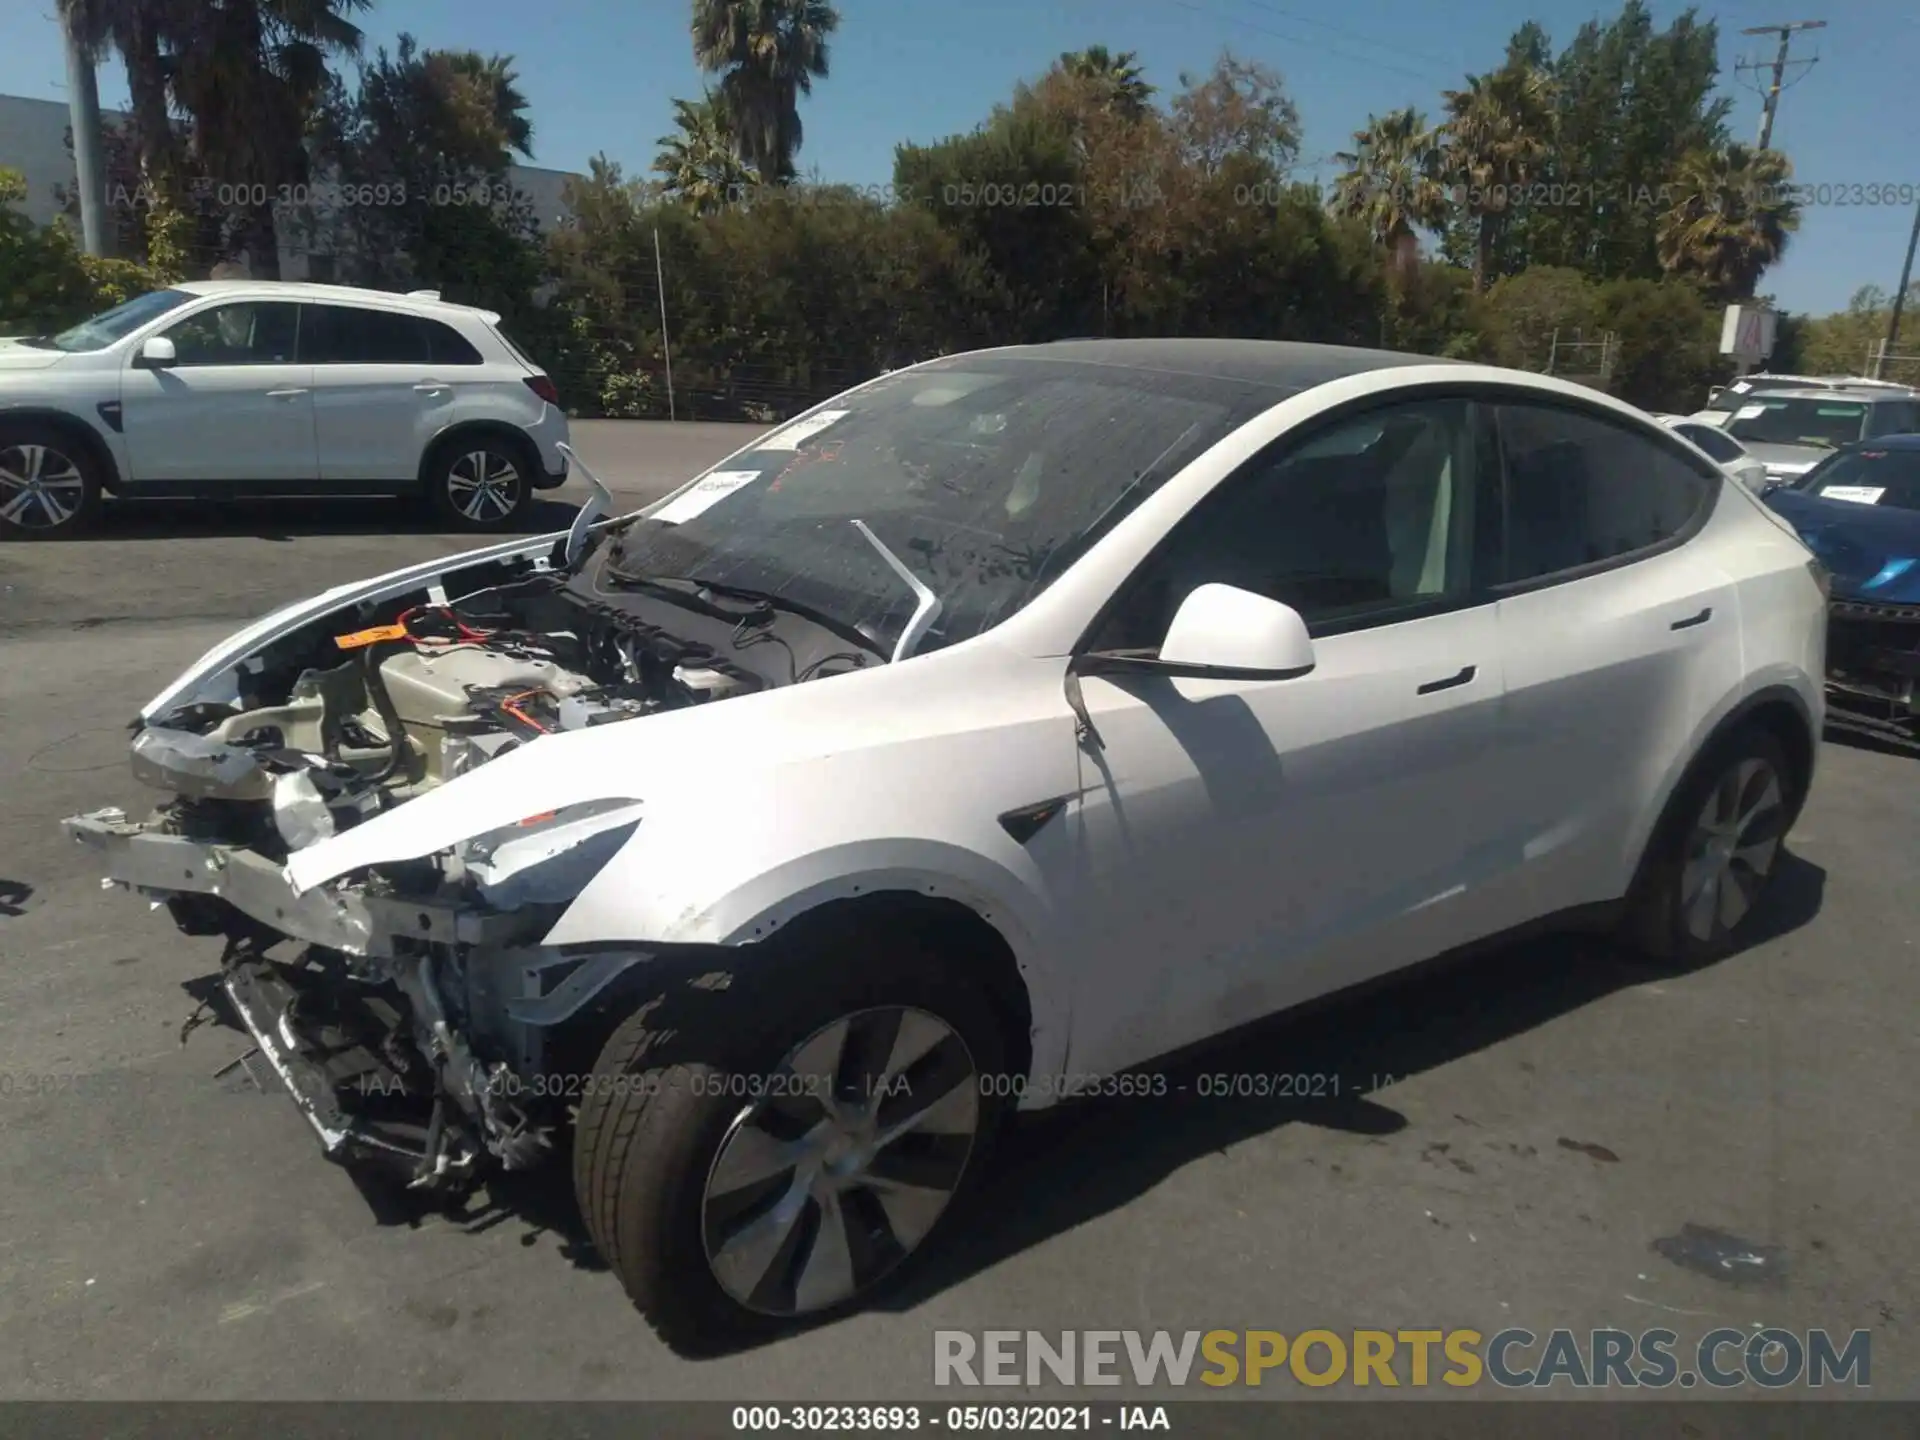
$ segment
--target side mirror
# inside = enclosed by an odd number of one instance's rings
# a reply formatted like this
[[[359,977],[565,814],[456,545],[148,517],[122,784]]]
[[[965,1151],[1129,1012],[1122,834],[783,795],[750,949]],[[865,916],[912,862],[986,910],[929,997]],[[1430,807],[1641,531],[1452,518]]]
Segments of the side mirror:
[[[1192,591],[1178,610],[1156,657],[1137,652],[1095,652],[1077,657],[1075,669],[1088,674],[1131,673],[1209,679],[1276,680],[1296,678],[1312,671],[1316,663],[1305,620],[1291,607],[1262,595],[1222,584],[1205,584]]]
[[[163,369],[177,364],[177,352],[174,342],[162,336],[154,336],[144,341],[135,363],[142,368]]]

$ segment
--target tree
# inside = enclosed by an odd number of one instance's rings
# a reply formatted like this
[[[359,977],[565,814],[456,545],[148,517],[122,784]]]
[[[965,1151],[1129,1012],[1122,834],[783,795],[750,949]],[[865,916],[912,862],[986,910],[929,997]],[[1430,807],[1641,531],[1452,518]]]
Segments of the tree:
[[[732,122],[739,153],[766,183],[785,183],[794,173],[793,161],[803,142],[803,128],[798,109],[799,98],[811,94],[813,80],[826,78],[829,71],[828,40],[839,26],[839,15],[828,0],[693,0],[692,35],[695,59],[702,69],[719,77],[719,95]]]
[[[1524,187],[1534,178],[1551,149],[1553,83],[1544,71],[1523,63],[1510,63],[1493,72],[1468,78],[1466,89],[1444,92],[1448,118],[1443,127],[1443,167],[1456,205],[1472,227],[1472,271],[1476,291],[1484,292],[1497,273],[1496,245],[1521,203]]]
[[[362,34],[346,16],[368,8],[371,0],[244,0],[191,4],[182,2],[171,14],[171,87],[178,105],[190,118],[191,147],[203,173],[219,186],[244,186],[265,200],[236,207],[228,228],[227,253],[244,253],[255,275],[278,275],[278,232],[273,197],[284,187],[309,180],[308,130],[330,89],[329,56],[358,54]]]
[[[1113,54],[1105,46],[1095,45],[1082,50],[1062,53],[1057,63],[1063,73],[1090,86],[1106,104],[1130,118],[1139,118],[1146,113],[1155,90],[1145,79],[1136,54],[1130,51]]]
[[[1656,31],[1643,0],[1629,0],[1611,23],[1587,22],[1557,59],[1545,60],[1547,39],[1537,26],[1523,26],[1510,43],[1510,54],[1525,54],[1536,64],[1550,64],[1554,82],[1554,144],[1538,172],[1532,192],[1538,198],[1515,221],[1512,245],[1521,263],[1575,266],[1594,276],[1652,278],[1662,275],[1657,252],[1658,211],[1637,199],[1671,181],[1686,153],[1723,146],[1730,100],[1714,95],[1718,77],[1717,28],[1685,10],[1663,31]]]
[[[662,177],[664,191],[703,215],[712,213],[742,194],[756,178],[737,154],[730,123],[720,97],[708,90],[700,101],[674,100],[676,132],[659,138],[652,169]]]
[[[1728,302],[1751,298],[1762,273],[1785,254],[1789,236],[1799,228],[1799,206],[1789,193],[1792,168],[1784,154],[1733,143],[1715,151],[1696,150],[1684,158],[1672,183],[1672,202],[1658,214],[1659,262],[1668,273],[1696,278],[1714,298]]]
[[[533,131],[511,57],[466,51],[420,50],[413,35],[402,33],[392,55],[383,48],[360,68],[355,89],[333,85],[316,127],[315,155],[337,175],[351,202],[338,209],[319,208],[313,226],[347,238],[342,268],[356,281],[380,288],[431,286],[459,299],[518,317],[527,316],[544,270],[529,206],[510,184],[508,169],[516,156],[532,158]]]
[[[1447,218],[1447,196],[1440,179],[1442,155],[1437,138],[1420,113],[1410,107],[1380,117],[1370,116],[1367,126],[1353,135],[1355,150],[1339,152],[1333,157],[1346,168],[1336,181],[1331,207],[1334,213],[1364,221],[1375,243],[1386,247],[1404,274],[1418,255],[1418,231],[1438,228]]]
[[[183,22],[182,0],[60,0],[62,21],[96,63],[109,49],[119,54],[127,74],[133,132],[143,182],[156,194],[171,188],[179,153],[171,117],[170,64],[166,51],[174,29]]]
[[[1285,177],[1300,154],[1301,124],[1298,110],[1278,72],[1256,62],[1242,60],[1225,50],[1205,75],[1180,75],[1181,92],[1172,100],[1172,124],[1185,160],[1208,174],[1217,173],[1234,159],[1260,166],[1277,179]]]

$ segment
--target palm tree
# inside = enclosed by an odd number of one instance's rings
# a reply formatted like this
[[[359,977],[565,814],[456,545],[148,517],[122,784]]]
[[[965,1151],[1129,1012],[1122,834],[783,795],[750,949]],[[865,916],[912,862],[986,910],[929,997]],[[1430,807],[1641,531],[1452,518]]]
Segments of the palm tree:
[[[663,177],[662,188],[702,215],[714,212],[738,197],[756,182],[753,172],[739,158],[723,101],[709,90],[699,102],[674,98],[676,133],[660,137],[652,169]]]
[[[1146,82],[1135,51],[1112,53],[1104,45],[1095,45],[1079,51],[1063,52],[1056,63],[1062,72],[1097,89],[1108,104],[1122,114],[1134,119],[1143,116],[1156,88]]]
[[[423,57],[427,73],[449,117],[456,120],[477,167],[495,174],[511,165],[513,153],[529,159],[533,154],[533,128],[525,113],[529,102],[519,87],[512,56],[482,56],[476,51],[432,51]]]
[[[781,183],[794,175],[793,158],[802,145],[803,129],[798,110],[799,97],[810,95],[813,81],[828,75],[828,38],[838,27],[839,15],[828,0],[693,0],[692,35],[695,59],[704,71],[719,76],[718,94],[731,121],[737,151],[765,183]]]
[[[1386,247],[1396,263],[1404,268],[1418,255],[1418,230],[1439,228],[1446,218],[1446,192],[1440,181],[1442,155],[1437,136],[1420,113],[1409,106],[1380,117],[1370,116],[1367,126],[1353,135],[1355,150],[1335,153],[1334,158],[1346,168],[1336,181],[1331,207],[1334,213],[1364,220],[1375,242]]]
[[[1449,117],[1443,126],[1443,171],[1454,192],[1451,198],[1470,215],[1474,229],[1474,290],[1483,292],[1490,280],[1495,243],[1525,185],[1537,174],[1551,147],[1553,121],[1553,81],[1544,71],[1524,63],[1511,63],[1489,74],[1469,77],[1465,90],[1443,92]]]
[[[329,80],[327,64],[330,55],[358,55],[362,36],[346,15],[368,8],[371,0],[201,0],[181,6],[181,21],[173,52],[172,93],[191,120],[191,147],[204,172],[223,184],[262,186],[269,197],[281,186],[307,179],[306,131]],[[255,275],[277,275],[279,245],[271,202],[245,208],[231,229],[229,245],[245,248]]]
[[[119,53],[127,73],[135,142],[143,180],[155,194],[162,193],[172,176],[176,159],[169,93],[171,66],[166,47],[171,28],[181,20],[179,0],[60,0],[61,19],[95,63],[110,51]]]
[[[1661,214],[1655,238],[1660,261],[1665,271],[1697,277],[1714,296],[1736,301],[1753,297],[1761,273],[1781,258],[1800,221],[1799,204],[1790,196],[1792,165],[1782,153],[1729,142],[1723,149],[1692,151],[1682,159],[1670,189],[1673,203]]]

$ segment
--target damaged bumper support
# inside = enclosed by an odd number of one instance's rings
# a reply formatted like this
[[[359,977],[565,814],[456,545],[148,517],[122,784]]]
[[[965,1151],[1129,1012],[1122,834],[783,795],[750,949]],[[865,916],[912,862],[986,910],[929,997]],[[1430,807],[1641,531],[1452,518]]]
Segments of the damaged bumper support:
[[[536,935],[551,919],[537,878],[577,849],[562,824],[491,848],[478,868],[496,882],[481,892],[512,890],[529,908],[497,914],[468,902],[379,895],[353,885],[323,885],[298,893],[280,864],[250,849],[166,833],[110,809],[66,819],[65,833],[95,855],[107,883],[171,904],[195,895],[220,901],[267,930],[309,946],[300,961],[286,964],[246,950],[230,954],[222,985],[234,1011],[333,1159],[398,1163],[416,1187],[458,1187],[488,1159],[506,1169],[528,1168],[547,1154],[549,1124],[517,1098],[542,1092],[523,1083],[541,1073],[547,1037],[626,969],[651,957],[635,949],[585,955],[539,946]]]
[[[123,810],[107,809],[65,819],[63,829],[73,840],[96,853],[109,885],[119,885],[162,899],[185,894],[217,896],[253,920],[293,938],[352,955],[394,956],[402,952],[400,942],[487,946],[510,944],[524,934],[526,919],[510,914],[490,914],[433,900],[402,899],[320,887],[297,895],[280,866],[247,848],[205,842],[162,833],[127,820]]]

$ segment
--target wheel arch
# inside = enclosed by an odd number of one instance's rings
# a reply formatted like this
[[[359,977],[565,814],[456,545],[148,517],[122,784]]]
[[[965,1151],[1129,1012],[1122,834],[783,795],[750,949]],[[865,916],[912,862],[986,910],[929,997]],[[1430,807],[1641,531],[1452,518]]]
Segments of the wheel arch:
[[[108,442],[88,421],[70,411],[44,406],[24,406],[0,411],[0,427],[21,423],[44,424],[58,429],[87,451],[89,459],[98,467],[101,488],[111,494],[119,493],[122,483],[119,465]]]
[[[424,490],[431,486],[435,470],[445,452],[459,443],[481,439],[497,440],[511,446],[527,470],[526,483],[531,490],[543,472],[538,446],[525,431],[508,422],[494,419],[460,420],[437,433],[423,451],[417,475],[418,484]]]
[[[1815,709],[1800,690],[1785,681],[1765,684],[1739,698],[1704,727],[1704,733],[1664,784],[1658,806],[1649,810],[1653,818],[1636,838],[1638,847],[1633,851],[1632,887],[1639,888],[1648,858],[1661,836],[1674,821],[1673,808],[1676,800],[1732,736],[1749,727],[1761,727],[1780,743],[1794,769],[1795,795],[1788,821],[1789,829],[1796,820],[1809,792],[1816,769],[1819,738],[1816,729]]]

